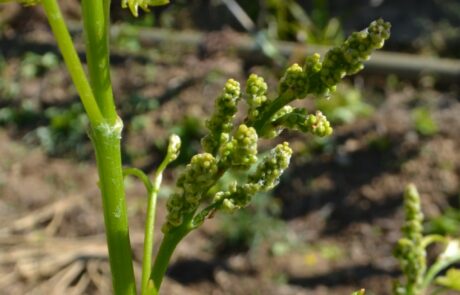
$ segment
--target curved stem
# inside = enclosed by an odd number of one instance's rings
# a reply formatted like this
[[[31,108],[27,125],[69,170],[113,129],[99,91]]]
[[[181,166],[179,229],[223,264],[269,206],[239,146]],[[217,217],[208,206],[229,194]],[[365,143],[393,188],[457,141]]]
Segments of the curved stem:
[[[105,121],[100,111],[89,83],[87,79],[80,60],[76,51],[65,23],[61,12],[56,0],[42,0],[43,6],[52,30],[71,77],[79,95],[90,121],[93,126],[96,126]]]
[[[115,123],[117,116],[115,108],[110,75],[109,44],[109,26],[110,22],[109,15],[110,0],[99,1],[89,0],[82,0],[82,11],[85,37],[87,62],[90,80],[94,95],[101,112],[105,119],[111,124]]]
[[[424,290],[427,288],[436,276],[437,274],[450,265],[459,261],[460,261],[460,255],[456,255],[448,258],[442,259],[440,259],[433,264],[428,270],[423,280],[421,288]]]
[[[432,234],[433,235],[428,235],[424,237],[423,238],[421,244],[423,248],[426,248],[433,243],[439,242],[440,243],[444,243],[444,244],[448,242],[448,239],[442,235]]]
[[[136,177],[142,181],[146,189],[148,194],[150,195],[153,189],[153,185],[152,183],[146,174],[141,170],[137,168],[124,168],[123,171],[123,175],[131,175]]]

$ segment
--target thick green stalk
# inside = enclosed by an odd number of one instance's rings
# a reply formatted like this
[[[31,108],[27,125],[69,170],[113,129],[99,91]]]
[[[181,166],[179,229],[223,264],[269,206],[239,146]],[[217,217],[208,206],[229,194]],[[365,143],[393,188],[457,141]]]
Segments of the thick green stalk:
[[[92,125],[95,126],[102,123],[104,119],[100,111],[89,83],[87,79],[81,63],[76,51],[65,23],[61,12],[56,0],[43,0],[42,3],[52,30],[71,77],[83,104],[86,112]]]
[[[103,116],[110,124],[114,124],[117,118],[113,96],[110,74],[109,45],[109,26],[110,22],[109,10],[110,0],[101,1],[87,0],[82,0],[82,9],[86,49],[87,63],[89,74],[91,84],[95,98]]]
[[[147,294],[152,295],[158,295],[162,281],[167,269],[170,260],[172,255],[178,244],[193,228],[191,221],[193,214],[193,212],[188,219],[180,226],[170,231],[165,234],[162,241],[154,263],[150,277]]]
[[[102,195],[104,217],[111,269],[114,294],[125,295],[132,295],[136,294],[136,290],[132,259],[131,247],[130,243],[124,187],[120,147],[120,143],[122,127],[122,123],[120,119],[115,125],[103,124],[92,128],[90,135],[96,152],[96,157],[99,175],[99,185]]]
[[[109,12],[110,0],[82,0],[82,9],[86,47],[87,64],[92,88],[98,106],[107,123],[92,127],[91,137],[95,148],[100,181],[100,187],[102,195],[106,232],[112,276],[114,294],[136,294],[136,288],[132,260],[123,178],[120,145],[121,132],[123,125],[116,113],[110,77],[109,44]]]
[[[56,0],[42,0],[43,6],[70,74],[80,96],[91,123],[91,137],[95,148],[100,180],[99,184],[102,194],[106,231],[112,275],[114,294],[132,295],[136,294],[132,258],[127,219],[120,151],[120,140],[122,125],[121,121],[117,122],[115,110],[110,115],[107,107],[103,105],[105,101],[100,99],[96,101],[94,94],[103,92],[105,85],[97,82],[90,86],[69,34]],[[103,20],[99,21],[92,16],[84,15],[89,18],[93,17],[93,22],[85,19],[85,28],[90,32],[102,24],[107,25],[108,14],[103,11],[102,15],[95,16]],[[92,65],[104,65],[99,67],[100,72],[108,71],[108,57],[103,58],[103,52],[92,55]],[[88,51],[97,50],[96,46],[89,46]],[[98,64],[98,58],[102,59],[102,63]],[[100,108],[105,110],[105,113],[101,113]],[[97,80],[95,75],[93,73],[93,80]],[[107,105],[113,104],[113,97],[112,102]],[[103,115],[107,115],[107,119]]]

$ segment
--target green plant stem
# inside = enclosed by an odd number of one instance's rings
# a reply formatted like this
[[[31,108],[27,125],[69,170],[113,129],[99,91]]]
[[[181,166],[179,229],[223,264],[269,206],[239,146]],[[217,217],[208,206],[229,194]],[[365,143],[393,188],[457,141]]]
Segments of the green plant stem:
[[[172,255],[178,244],[193,228],[191,223],[194,212],[189,215],[189,217],[184,222],[181,226],[177,227],[165,234],[163,238],[153,266],[152,271],[150,275],[150,279],[149,290],[147,294],[157,295],[159,291],[162,281],[167,269],[170,260]]]
[[[82,0],[82,10],[86,47],[87,64],[88,68],[90,81],[96,101],[103,116],[110,124],[114,124],[117,118],[114,101],[111,82],[110,73],[109,46],[109,23],[110,25],[109,12],[110,0],[99,1],[89,0]]]
[[[56,0],[43,0],[42,3],[47,17],[54,35],[71,77],[79,95],[90,121],[93,126],[96,126],[105,121],[100,111],[81,63],[76,51],[65,23],[61,12]]]
[[[430,235],[428,235],[423,237],[421,244],[422,247],[426,249],[427,247],[433,243],[442,243],[444,244],[448,242],[448,238],[445,237],[445,236],[434,234]]]
[[[112,282],[115,295],[136,295],[135,283],[127,218],[120,150],[120,142],[122,123],[116,120],[116,114],[113,107],[113,113],[109,113],[110,105],[114,102],[108,102],[104,99],[99,99],[99,105],[94,96],[95,93],[100,94],[102,90],[106,91],[106,84],[97,82],[92,84],[94,89],[91,88],[75,49],[56,0],[43,0],[42,2],[48,19],[64,59],[91,123],[91,137],[95,149],[100,181],[99,182],[102,195],[106,232],[112,276]],[[85,27],[88,31],[89,39],[96,37],[105,39],[99,35],[107,31],[108,9],[109,1],[105,0],[102,11],[90,12],[89,3],[86,4],[85,21]],[[93,44],[88,46],[94,67],[98,65],[100,73],[108,72],[108,57],[102,57],[109,51],[93,53],[99,49]],[[99,30],[97,34],[93,34],[92,29]],[[98,64],[99,58],[103,62]],[[106,113],[101,113],[100,108]],[[101,32],[101,26],[105,27]],[[93,80],[97,78],[93,75]],[[105,119],[103,115],[108,115]]]
[[[143,182],[143,183],[149,195],[151,193],[153,189],[153,185],[152,183],[146,174],[141,170],[137,168],[124,168],[123,170],[123,174],[126,175],[131,175],[136,177]]]
[[[258,120],[254,122],[253,126],[257,132],[259,134],[263,134],[263,131],[265,126],[276,113],[278,111],[287,104],[295,99],[295,97],[292,91],[291,90],[287,90],[276,98],[270,105],[268,109],[263,112]]]
[[[154,240],[154,230],[157,196],[161,185],[162,179],[162,174],[169,162],[169,158],[167,155],[155,172],[153,182],[152,190],[149,192],[146,217],[144,239],[144,253],[142,267],[142,276],[141,287],[142,285],[141,294],[144,295],[149,294],[149,290],[148,286],[152,269],[152,256]]]
[[[90,134],[96,153],[96,157],[99,175],[99,186],[101,190],[107,241],[108,247],[114,293],[118,295],[132,295],[136,294],[136,288],[132,260],[132,256],[129,233],[122,167],[120,148],[120,144],[122,125],[121,121],[117,121],[114,125],[105,124],[92,128]]]

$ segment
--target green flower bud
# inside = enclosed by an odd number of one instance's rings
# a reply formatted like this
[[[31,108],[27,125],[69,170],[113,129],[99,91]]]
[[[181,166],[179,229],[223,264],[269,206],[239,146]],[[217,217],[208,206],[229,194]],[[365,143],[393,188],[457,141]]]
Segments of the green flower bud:
[[[308,115],[306,110],[302,108],[296,108],[291,111],[277,119],[274,123],[274,126],[280,126],[294,130],[299,130],[303,132],[309,132],[317,136],[323,137],[330,135],[333,131],[329,121],[327,119],[320,111],[317,111],[315,115],[312,114]]]
[[[183,172],[180,176],[177,182],[177,187],[182,189],[182,193],[176,193],[172,194],[167,203],[167,208],[168,212],[166,220],[166,225],[162,228],[163,232],[167,232],[169,230],[182,224],[184,216],[196,210],[201,202],[204,195],[211,186],[215,183],[218,171],[217,160],[210,153],[203,153],[194,156]]]
[[[173,193],[169,198],[166,204],[166,209],[167,207],[168,211],[179,211],[182,209],[182,205],[184,204],[182,196],[182,194],[177,193]]]
[[[288,90],[292,90],[294,98],[303,98],[307,93],[308,88],[307,87],[307,78],[306,74],[303,70],[299,65],[295,63],[288,68],[281,79],[279,89],[279,93],[282,94]]]
[[[246,95],[247,102],[249,107],[248,112],[247,122],[251,122],[255,120],[262,112],[268,103],[268,99],[266,95],[268,87],[266,83],[263,78],[258,76],[255,74],[251,74],[247,80],[246,91],[247,97]]]
[[[330,87],[325,84],[321,79],[321,73],[323,66],[322,62],[320,60],[320,55],[316,53],[311,55],[306,58],[304,66],[304,70],[306,74],[306,79],[308,83],[308,89],[307,93],[311,93],[320,96],[329,96],[331,91]]]
[[[261,106],[263,102],[265,102],[267,98],[265,95],[266,95],[268,87],[266,83],[263,78],[255,74],[251,74],[248,79],[247,81],[246,90],[247,96],[247,101],[250,106],[257,107]]]
[[[261,188],[259,184],[250,183],[239,185],[235,182],[229,186],[228,191],[222,192],[218,192],[214,197],[214,202],[221,202],[220,208],[228,212],[232,212],[238,209],[246,207],[250,202],[252,198]]]
[[[270,151],[269,155],[265,157],[263,161],[257,168],[256,172],[252,175],[249,178],[250,183],[259,185],[261,191],[266,191],[272,188],[278,184],[279,178],[287,167],[288,167],[292,153],[292,151],[287,142],[282,143],[284,144],[280,144]]]
[[[149,11],[149,6],[158,6],[165,5],[169,3],[169,0],[122,0],[121,4],[123,9],[124,8],[130,7],[128,8],[130,9],[132,14],[136,17],[138,16],[138,8],[140,8],[144,10],[145,11]]]
[[[222,93],[217,99],[215,103],[215,109],[213,114],[210,119],[206,121],[206,125],[209,130],[209,134],[202,139],[202,144],[203,148],[206,152],[214,154],[223,143],[222,141],[222,133],[230,133],[233,126],[232,122],[235,116],[237,109],[237,105],[240,95],[240,86],[238,82],[230,78],[226,83]]]
[[[220,151],[221,159],[236,168],[248,168],[257,161],[257,143],[258,137],[256,132],[254,128],[248,127],[244,124],[241,124],[235,132],[235,133],[231,142],[229,142],[223,146]]]
[[[231,212],[236,211],[234,210],[238,209],[236,205],[234,204],[233,200],[227,198],[223,200],[222,207],[221,207],[224,211]]]
[[[181,140],[179,136],[175,134],[172,134],[169,139],[169,142],[167,152],[167,156],[169,159],[168,163],[169,162],[176,160],[179,155],[180,151],[181,144]]]
[[[324,115],[319,111],[317,111],[315,115],[309,115],[307,118],[305,122],[307,128],[310,129],[310,132],[318,136],[323,137],[332,134],[333,130],[330,124],[330,123]]]
[[[316,73],[320,72],[322,68],[322,64],[320,60],[320,54],[319,56],[318,52],[307,57],[305,61],[304,67],[304,71],[310,73]]]
[[[417,240],[421,239],[422,235],[423,227],[423,214],[421,210],[420,197],[416,188],[414,184],[409,184],[406,188],[404,195],[404,207],[406,222],[403,228],[403,232],[406,237],[411,240]]]
[[[215,182],[215,177],[218,171],[217,162],[213,155],[207,153],[204,153],[193,156],[190,163],[186,166],[185,170],[179,178],[177,185],[183,189],[185,193],[187,201],[193,200],[188,198],[199,198],[199,192],[203,191],[203,189],[208,187]],[[199,202],[199,199],[192,203]]]

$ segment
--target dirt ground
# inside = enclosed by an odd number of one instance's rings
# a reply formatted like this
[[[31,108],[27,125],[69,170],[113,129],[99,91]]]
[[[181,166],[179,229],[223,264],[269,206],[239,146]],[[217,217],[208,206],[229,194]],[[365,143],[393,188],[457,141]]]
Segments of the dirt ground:
[[[439,89],[425,77],[417,81],[402,81],[393,77],[359,76],[345,82],[358,88],[364,100],[376,109],[371,116],[357,118],[350,123],[337,125],[331,139],[318,143],[312,137],[294,133],[283,134],[292,144],[295,154],[291,166],[271,197],[280,207],[279,217],[284,225],[282,234],[264,239],[253,248],[244,247],[231,249],[222,244],[222,221],[218,215],[185,239],[174,254],[161,294],[234,294],[295,295],[347,294],[364,287],[368,294],[391,294],[391,284],[400,274],[397,262],[392,256],[393,247],[399,238],[403,218],[402,192],[406,184],[414,182],[421,193],[424,213],[427,219],[439,216],[449,206],[459,207],[460,177],[460,99],[458,85],[444,85]],[[71,106],[79,100],[62,63],[35,77],[24,78],[21,74],[22,61],[28,51],[54,51],[46,25],[23,26],[23,36],[18,39],[16,30],[3,30],[0,48],[5,62],[1,79],[19,85],[16,96],[7,99],[4,91],[0,97],[0,108],[22,109],[29,103],[34,113],[32,119],[3,123],[0,127],[0,289],[2,294],[111,294],[111,287],[96,169],[89,142],[85,136],[78,137],[78,147],[49,152],[37,138],[38,127],[50,125],[49,118],[44,115],[47,108]],[[203,118],[211,113],[213,101],[229,76],[243,82],[249,71],[265,75],[273,93],[276,79],[270,67],[249,65],[234,56],[223,55],[217,49],[205,57],[195,50],[182,50],[169,44],[159,49],[150,49],[146,60],[120,56],[116,57],[112,73],[116,98],[125,122],[124,147],[124,162],[150,173],[160,160],[167,135],[172,132],[180,133],[188,148],[180,160],[183,165],[199,148],[199,139],[203,132]],[[128,209],[136,272],[140,276],[145,197],[142,185],[133,179],[126,179]],[[439,129],[428,136],[417,132],[412,110],[420,106],[428,109]],[[157,234],[165,216],[165,198],[172,189],[181,167],[175,167],[166,173],[157,214]],[[272,146],[273,142],[263,142],[263,149]],[[156,235],[157,246],[161,236]]]

